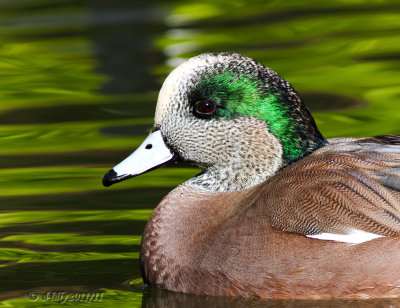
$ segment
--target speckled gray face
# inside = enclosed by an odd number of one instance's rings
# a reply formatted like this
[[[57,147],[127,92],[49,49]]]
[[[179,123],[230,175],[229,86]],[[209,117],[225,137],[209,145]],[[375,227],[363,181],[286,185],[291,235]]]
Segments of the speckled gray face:
[[[167,155],[170,150],[179,156],[182,160],[194,163],[204,171],[186,183],[192,187],[212,191],[230,191],[248,188],[265,180],[274,174],[283,166],[293,162],[324,144],[325,140],[316,127],[313,119],[293,88],[276,73],[251,59],[235,53],[223,53],[219,54],[204,54],[190,59],[175,69],[166,79],[160,91],[155,114],[154,133],[160,132],[161,147]],[[123,166],[129,165],[132,173],[142,169],[135,166],[135,162],[118,166],[119,175],[114,170],[107,176],[106,185],[131,176],[124,174]],[[158,159],[145,164],[154,167],[165,163],[168,159],[159,155],[152,155]],[[135,153],[132,157],[145,158],[148,152],[144,151],[144,155]]]
[[[229,191],[247,188],[260,182],[276,172],[282,165],[282,147],[278,139],[269,132],[267,123],[254,117],[245,116],[239,117],[200,117],[195,115],[194,108],[193,93],[197,91],[201,81],[211,76],[215,76],[224,72],[224,68],[228,67],[227,62],[231,65],[240,65],[244,59],[250,59],[234,54],[222,54],[216,55],[206,54],[193,58],[182,64],[171,73],[165,81],[160,92],[155,115],[155,129],[160,129],[167,143],[183,160],[192,162],[203,170],[202,174],[190,180],[188,184],[199,188],[216,191]]]

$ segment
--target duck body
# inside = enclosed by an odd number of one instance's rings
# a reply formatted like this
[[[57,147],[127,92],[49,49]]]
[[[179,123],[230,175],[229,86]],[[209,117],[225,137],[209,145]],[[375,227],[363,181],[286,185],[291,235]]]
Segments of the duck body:
[[[400,295],[400,273],[396,270],[400,265],[400,238],[392,235],[399,235],[398,209],[400,202],[400,194],[391,188],[380,184],[388,175],[384,170],[391,170],[398,162],[400,154],[375,152],[370,149],[380,144],[378,139],[367,138],[363,139],[335,139],[322,148],[283,170],[265,182],[246,190],[230,192],[205,193],[182,184],[165,197],[152,214],[144,231],[141,254],[145,280],[153,286],[178,292],[225,296],[230,295],[267,298],[356,298],[391,297]],[[323,232],[343,233],[350,228],[392,236],[379,238],[356,245],[349,243],[312,239],[299,234]],[[381,198],[388,208],[386,215],[382,214],[381,203],[358,206],[358,200],[347,200],[356,191],[360,191],[359,198],[365,198],[365,202]],[[325,207],[314,200],[310,200],[310,196],[323,198],[323,194],[338,202]],[[372,192],[362,188],[372,182],[379,190]]]
[[[176,68],[165,81],[159,94],[152,133],[135,152],[108,172],[103,179],[103,184],[107,186],[138,175],[164,165],[174,160],[190,162],[202,169],[201,173],[170,192],[155,209],[144,230],[141,249],[141,264],[144,281],[152,286],[173,291],[198,294],[271,298],[359,298],[400,297],[400,163],[400,136],[385,135],[367,138],[339,138],[326,140],[319,131],[308,109],[292,86],[277,74],[256,61],[236,53],[202,54],[190,59]]]

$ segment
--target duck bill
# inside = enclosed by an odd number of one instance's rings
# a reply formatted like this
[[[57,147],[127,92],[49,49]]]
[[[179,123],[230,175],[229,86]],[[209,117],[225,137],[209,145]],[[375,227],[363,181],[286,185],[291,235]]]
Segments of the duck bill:
[[[164,141],[160,130],[152,132],[136,150],[128,157],[105,174],[103,180],[103,184],[106,188],[111,185],[133,177],[144,173],[167,164],[176,157],[175,153],[168,148]]]

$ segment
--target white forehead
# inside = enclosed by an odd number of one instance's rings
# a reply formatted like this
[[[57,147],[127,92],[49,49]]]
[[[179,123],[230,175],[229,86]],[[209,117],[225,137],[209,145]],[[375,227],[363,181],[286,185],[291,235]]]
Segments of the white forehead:
[[[186,84],[190,86],[191,77],[195,75],[218,62],[223,62],[223,55],[214,55],[206,54],[204,55],[197,56],[188,60],[181,64],[173,70],[165,80],[163,84],[159,93],[156,109],[154,121],[156,125],[160,125],[164,116],[168,109],[169,104],[174,101],[179,94],[180,89],[182,89],[182,85]]]

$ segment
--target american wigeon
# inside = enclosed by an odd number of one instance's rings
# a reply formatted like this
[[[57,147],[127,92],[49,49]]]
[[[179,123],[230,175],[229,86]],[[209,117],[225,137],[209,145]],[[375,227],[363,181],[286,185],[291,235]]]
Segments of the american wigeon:
[[[155,287],[186,293],[271,298],[359,298],[400,296],[400,159],[400,136],[380,136],[368,138],[340,138],[326,140],[319,131],[309,111],[291,85],[274,72],[253,60],[237,53],[201,54],[181,64],[166,79],[159,94],[153,131],[140,147],[130,156],[106,174],[102,182],[106,186],[146,172],[176,159],[192,163],[203,169],[199,175],[182,184],[168,194],[155,209],[144,231],[141,250],[141,262],[145,281]]]

